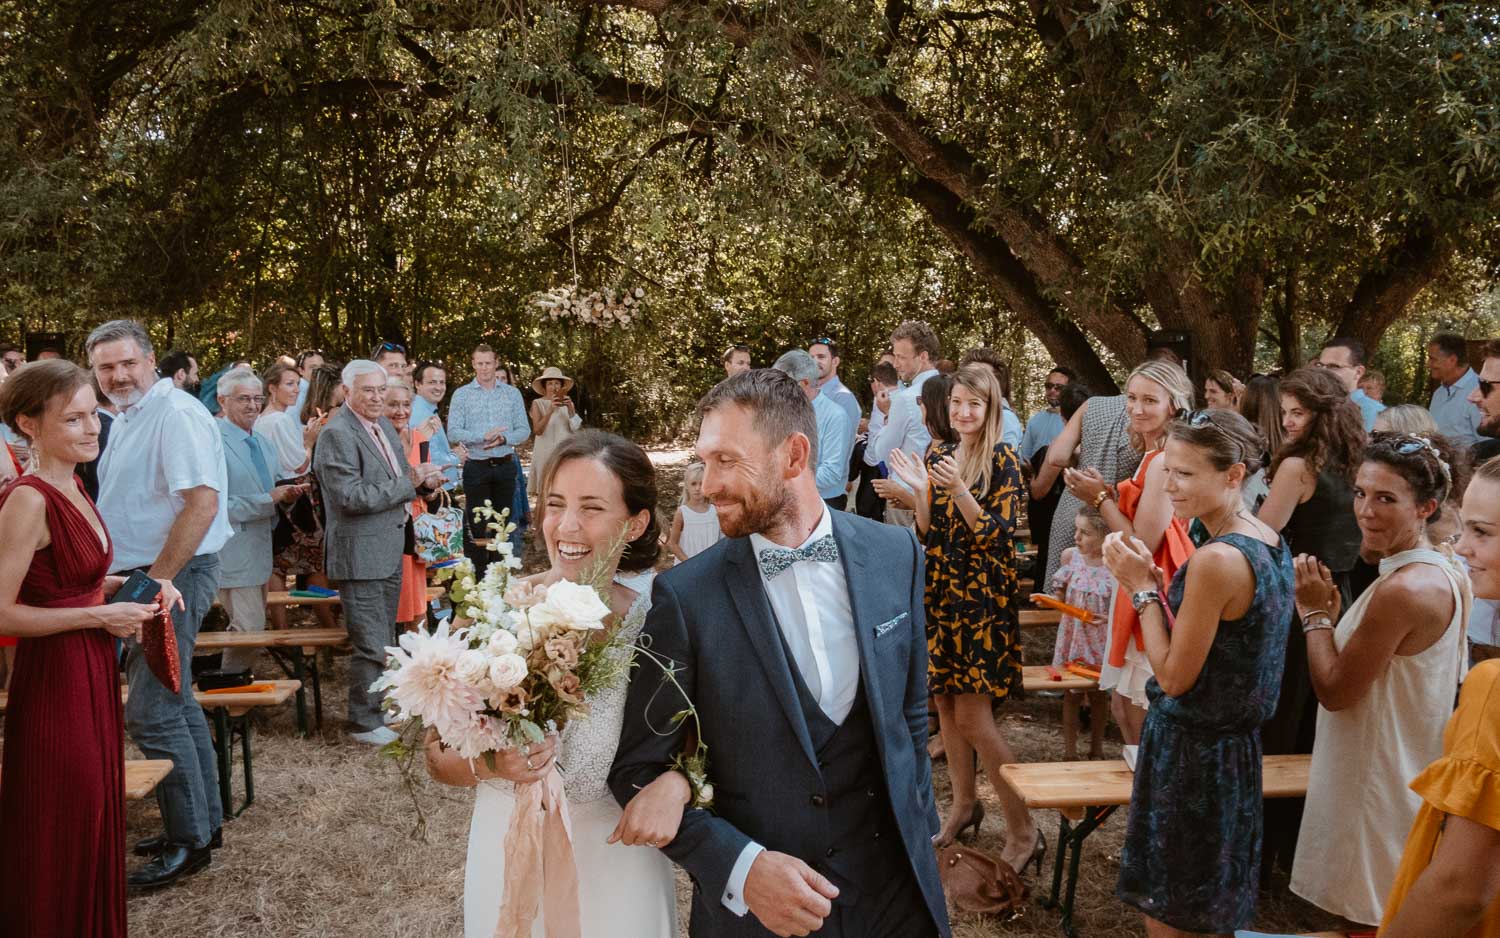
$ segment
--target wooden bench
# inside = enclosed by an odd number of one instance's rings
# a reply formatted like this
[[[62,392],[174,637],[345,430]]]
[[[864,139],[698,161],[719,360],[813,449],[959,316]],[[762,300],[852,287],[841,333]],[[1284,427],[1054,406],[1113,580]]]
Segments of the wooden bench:
[[[313,606],[335,606],[341,604],[341,597],[337,596],[323,597],[308,597],[292,596],[290,591],[268,591],[267,596],[267,607]],[[444,586],[427,586],[427,593],[428,602],[441,598],[447,593]]]
[[[342,628],[299,628],[295,629],[273,629],[257,632],[222,631],[200,633],[194,651],[207,653],[232,648],[254,648],[266,650],[288,678],[297,682],[296,703],[298,733],[307,736],[308,728],[304,682],[310,681],[313,695],[315,724],[318,729],[322,729],[321,681],[316,652],[320,648],[339,648],[348,644],[348,633]]]
[[[127,800],[142,800],[152,793],[158,784],[169,775],[174,765],[171,760],[126,760],[124,764],[124,795]]]
[[[1062,615],[1058,610],[1026,608],[1019,611],[1019,624],[1021,628],[1038,628],[1058,625]]]
[[[229,693],[196,693],[195,697],[201,706],[212,715],[215,749],[218,760],[219,791],[225,817],[237,817],[254,801],[250,711],[258,707],[281,705],[301,689],[301,684],[296,679],[258,682],[272,685],[270,689]],[[232,779],[233,735],[239,732],[244,776],[245,799],[238,809],[233,808]]]
[[[1018,794],[1029,809],[1048,808],[1059,811],[1059,830],[1050,898],[1041,902],[1047,908],[1061,907],[1063,933],[1071,938],[1077,934],[1072,922],[1075,894],[1084,840],[1119,807],[1130,803],[1135,775],[1123,760],[1108,761],[1012,764],[1001,766],[1001,778]],[[1311,757],[1307,755],[1264,756],[1263,769],[1263,790],[1266,798],[1305,796]],[[1065,895],[1059,904],[1064,878],[1065,861],[1068,868]],[[1071,862],[1066,862],[1071,850]]]
[[[1023,666],[1023,689],[1028,693],[1044,691],[1065,691],[1074,690],[1081,691],[1098,690],[1098,681],[1078,675],[1061,668],[1056,669],[1060,676],[1058,680],[1052,679],[1046,666]]]

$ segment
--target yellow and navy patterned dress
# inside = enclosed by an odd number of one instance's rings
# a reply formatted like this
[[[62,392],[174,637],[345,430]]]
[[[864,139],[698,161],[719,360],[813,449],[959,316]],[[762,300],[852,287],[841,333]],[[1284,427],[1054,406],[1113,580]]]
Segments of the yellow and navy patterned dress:
[[[929,647],[929,686],[935,694],[984,694],[1003,699],[1021,686],[1022,668],[1016,597],[1018,587],[1013,538],[1021,503],[1022,478],[1017,458],[1011,447],[1002,443],[995,447],[990,490],[974,494],[981,507],[978,529],[971,529],[946,489],[930,486],[931,523],[926,535],[926,581],[925,606]],[[927,457],[928,471],[939,458],[956,453],[957,444],[939,444]]]

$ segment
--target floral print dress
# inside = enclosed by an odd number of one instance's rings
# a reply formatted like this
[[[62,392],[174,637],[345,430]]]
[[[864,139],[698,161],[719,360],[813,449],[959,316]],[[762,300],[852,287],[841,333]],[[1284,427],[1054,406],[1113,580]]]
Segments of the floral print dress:
[[[1068,604],[1093,613],[1093,622],[1087,623],[1066,613],[1061,616],[1054,653],[1053,666],[1060,667],[1079,660],[1095,667],[1101,666],[1108,649],[1110,613],[1116,582],[1101,558],[1099,564],[1093,564],[1075,547],[1067,550],[1061,565],[1048,583],[1048,591]]]
[[[1003,442],[994,448],[991,484],[987,492],[975,493],[981,509],[977,530],[971,529],[956,506],[951,493],[935,485],[930,487],[931,522],[925,538],[926,556],[925,607],[929,647],[929,687],[934,694],[983,694],[1002,699],[1021,687],[1021,652],[1016,600],[1018,584],[1013,537],[1021,501],[1022,481],[1017,455]],[[935,445],[927,458],[929,472],[938,459],[956,453],[957,444]]]

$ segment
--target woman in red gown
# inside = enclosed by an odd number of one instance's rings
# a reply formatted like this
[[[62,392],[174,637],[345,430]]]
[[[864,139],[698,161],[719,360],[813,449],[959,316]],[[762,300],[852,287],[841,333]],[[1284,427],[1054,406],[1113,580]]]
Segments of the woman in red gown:
[[[10,938],[53,936],[122,936],[126,934],[123,728],[115,639],[136,637],[158,607],[133,603],[104,604],[123,579],[106,576],[113,552],[104,525],[74,474],[75,465],[97,456],[99,427],[95,396],[87,373],[68,361],[56,360],[29,364],[0,387],[0,419],[31,441],[35,457],[29,471],[0,490],[0,632],[20,639],[5,721],[3,768],[0,772],[0,931]]]

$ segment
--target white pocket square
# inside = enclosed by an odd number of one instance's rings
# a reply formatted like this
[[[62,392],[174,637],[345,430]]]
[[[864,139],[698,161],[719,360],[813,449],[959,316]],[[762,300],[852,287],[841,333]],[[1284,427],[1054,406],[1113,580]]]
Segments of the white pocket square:
[[[874,631],[877,638],[883,636],[909,617],[908,613],[903,612],[896,617],[876,626]]]

